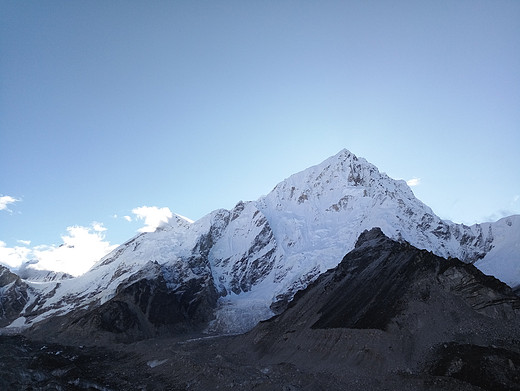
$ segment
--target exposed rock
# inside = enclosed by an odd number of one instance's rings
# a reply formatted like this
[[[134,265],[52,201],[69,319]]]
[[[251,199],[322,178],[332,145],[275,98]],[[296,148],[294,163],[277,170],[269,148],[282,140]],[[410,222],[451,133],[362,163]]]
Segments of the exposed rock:
[[[152,379],[144,363],[140,364],[138,357],[134,354],[98,347],[75,347],[32,341],[19,336],[0,336],[0,390],[102,390],[106,391],[125,390],[182,390],[172,385],[168,386],[166,381],[156,374]]]
[[[429,371],[432,375],[441,376],[448,376],[461,380],[488,390],[520,390],[520,353],[507,349],[490,346],[466,345],[462,345],[455,343],[449,343],[438,347],[436,352],[438,359],[431,366]]]
[[[15,274],[11,272],[4,266],[0,265],[0,328],[10,324],[14,320],[18,318],[29,300],[28,293],[28,285],[24,282]]]
[[[77,343],[123,342],[127,343],[142,339],[168,335],[184,334],[202,331],[214,317],[218,295],[210,278],[194,278],[186,280],[172,289],[160,272],[160,268],[157,264],[158,274],[153,278],[144,278],[119,288],[115,296],[103,304],[92,309],[79,309],[56,319],[52,318],[36,324],[24,334],[34,337]]]

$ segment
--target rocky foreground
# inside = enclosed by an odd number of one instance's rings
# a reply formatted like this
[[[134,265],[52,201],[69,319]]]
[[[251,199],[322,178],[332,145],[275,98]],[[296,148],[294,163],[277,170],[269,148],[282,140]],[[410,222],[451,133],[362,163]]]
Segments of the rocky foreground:
[[[518,390],[518,369],[520,365],[520,355],[500,348],[461,347],[457,345],[449,345],[444,348],[450,357],[441,357],[440,361],[424,368],[421,373],[405,372],[385,373],[376,371],[372,374],[357,370],[351,363],[344,363],[343,371],[335,372],[339,363],[326,368],[331,364],[321,362],[320,357],[313,353],[309,354],[307,362],[302,364],[301,359],[282,361],[259,356],[257,352],[246,348],[238,351],[230,351],[229,344],[233,345],[237,341],[231,337],[208,340],[180,341],[176,339],[154,340],[127,345],[108,347],[74,347],[37,342],[18,336],[1,336],[0,341],[0,389],[5,390],[270,390],[481,390]],[[360,356],[367,351],[359,351]]]

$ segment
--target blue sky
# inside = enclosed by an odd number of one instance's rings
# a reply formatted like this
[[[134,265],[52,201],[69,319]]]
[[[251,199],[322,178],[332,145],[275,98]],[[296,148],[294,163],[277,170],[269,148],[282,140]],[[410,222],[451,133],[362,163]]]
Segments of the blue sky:
[[[393,178],[420,179],[412,191],[441,217],[468,224],[520,213],[520,2],[516,1],[210,1],[22,1],[1,1],[0,7],[0,256],[34,257],[35,251],[45,251],[50,260],[62,243],[73,243],[78,248],[96,248],[95,255],[127,240],[146,224],[153,226],[153,214],[177,213],[195,220],[217,208],[232,208],[238,200],[255,200],[291,174],[318,163],[345,148],[370,161]],[[84,247],[81,237],[94,241]]]

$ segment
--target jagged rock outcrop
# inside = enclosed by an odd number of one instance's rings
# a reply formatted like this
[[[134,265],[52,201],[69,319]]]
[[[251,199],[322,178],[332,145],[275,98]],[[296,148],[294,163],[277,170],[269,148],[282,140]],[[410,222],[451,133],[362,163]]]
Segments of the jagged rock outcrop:
[[[309,370],[326,370],[343,380],[355,373],[382,379],[396,373],[406,373],[410,376],[439,376],[450,377],[490,390],[518,390],[520,375],[520,298],[505,284],[456,259],[443,259],[427,251],[417,249],[405,242],[397,242],[386,237],[378,228],[361,234],[354,250],[347,254],[337,267],[323,274],[305,290],[298,293],[284,313],[260,324],[246,335],[237,338],[236,347],[251,345],[261,363],[285,361]],[[485,373],[473,375],[480,362]]]
[[[11,272],[4,266],[0,265],[0,327],[6,326],[19,317],[26,305],[29,299],[28,287],[26,283],[21,280],[17,275]]]
[[[72,343],[82,343],[131,342],[143,339],[171,335],[201,332],[213,318],[219,295],[215,287],[210,273],[203,274],[199,269],[197,278],[181,279],[175,283],[171,276],[175,272],[154,262],[149,262],[145,272],[141,271],[146,277],[133,276],[125,283],[118,286],[113,297],[100,304],[89,308],[81,307],[59,316],[51,317],[37,323],[25,333],[35,338]],[[200,268],[196,261],[194,267]]]

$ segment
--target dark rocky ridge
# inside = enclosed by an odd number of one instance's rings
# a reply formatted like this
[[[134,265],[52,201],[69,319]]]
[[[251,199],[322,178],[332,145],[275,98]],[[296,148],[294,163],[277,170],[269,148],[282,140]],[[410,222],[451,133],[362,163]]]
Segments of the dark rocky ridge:
[[[513,293],[512,289],[495,278],[484,275],[473,266],[454,259],[447,260],[409,245],[391,240],[377,228],[361,234],[355,249],[347,255],[337,267],[325,273],[306,289],[298,293],[285,312],[261,324],[244,336],[237,338],[240,346],[250,345],[256,353],[259,361],[269,363],[287,361],[306,371],[327,371],[342,383],[352,376],[373,377],[385,381],[399,373],[424,379],[439,375],[491,390],[520,390],[520,298]],[[481,365],[484,376],[471,376],[471,369]]]
[[[28,285],[15,274],[5,267],[0,264],[0,328],[10,324],[14,320],[19,317],[21,312],[27,303],[28,299]]]
[[[170,287],[163,275],[169,271],[163,271],[159,265],[153,264],[156,271],[155,278],[143,278],[124,286],[120,286],[115,296],[106,302],[91,309],[79,309],[62,316],[53,317],[36,324],[24,333],[33,338],[72,343],[128,343],[144,339],[168,335],[189,334],[202,331],[213,318],[218,296],[211,278],[186,279],[174,288]]]
[[[479,313],[492,317],[510,319],[520,313],[520,299],[515,297],[511,288],[494,277],[485,275],[473,266],[454,259],[445,260],[426,251],[418,251],[407,243],[399,243],[390,240],[377,228],[362,234],[357,242],[355,250],[348,254],[332,273],[332,280],[325,289],[331,285],[335,288],[329,295],[327,303],[319,310],[320,318],[312,327],[317,328],[345,328],[378,329],[385,330],[392,319],[405,309],[406,304],[411,298],[406,296],[414,296],[425,302],[430,298],[432,285],[437,283],[450,292],[460,296]],[[419,290],[415,292],[413,282]],[[325,275],[321,280],[327,280]]]

